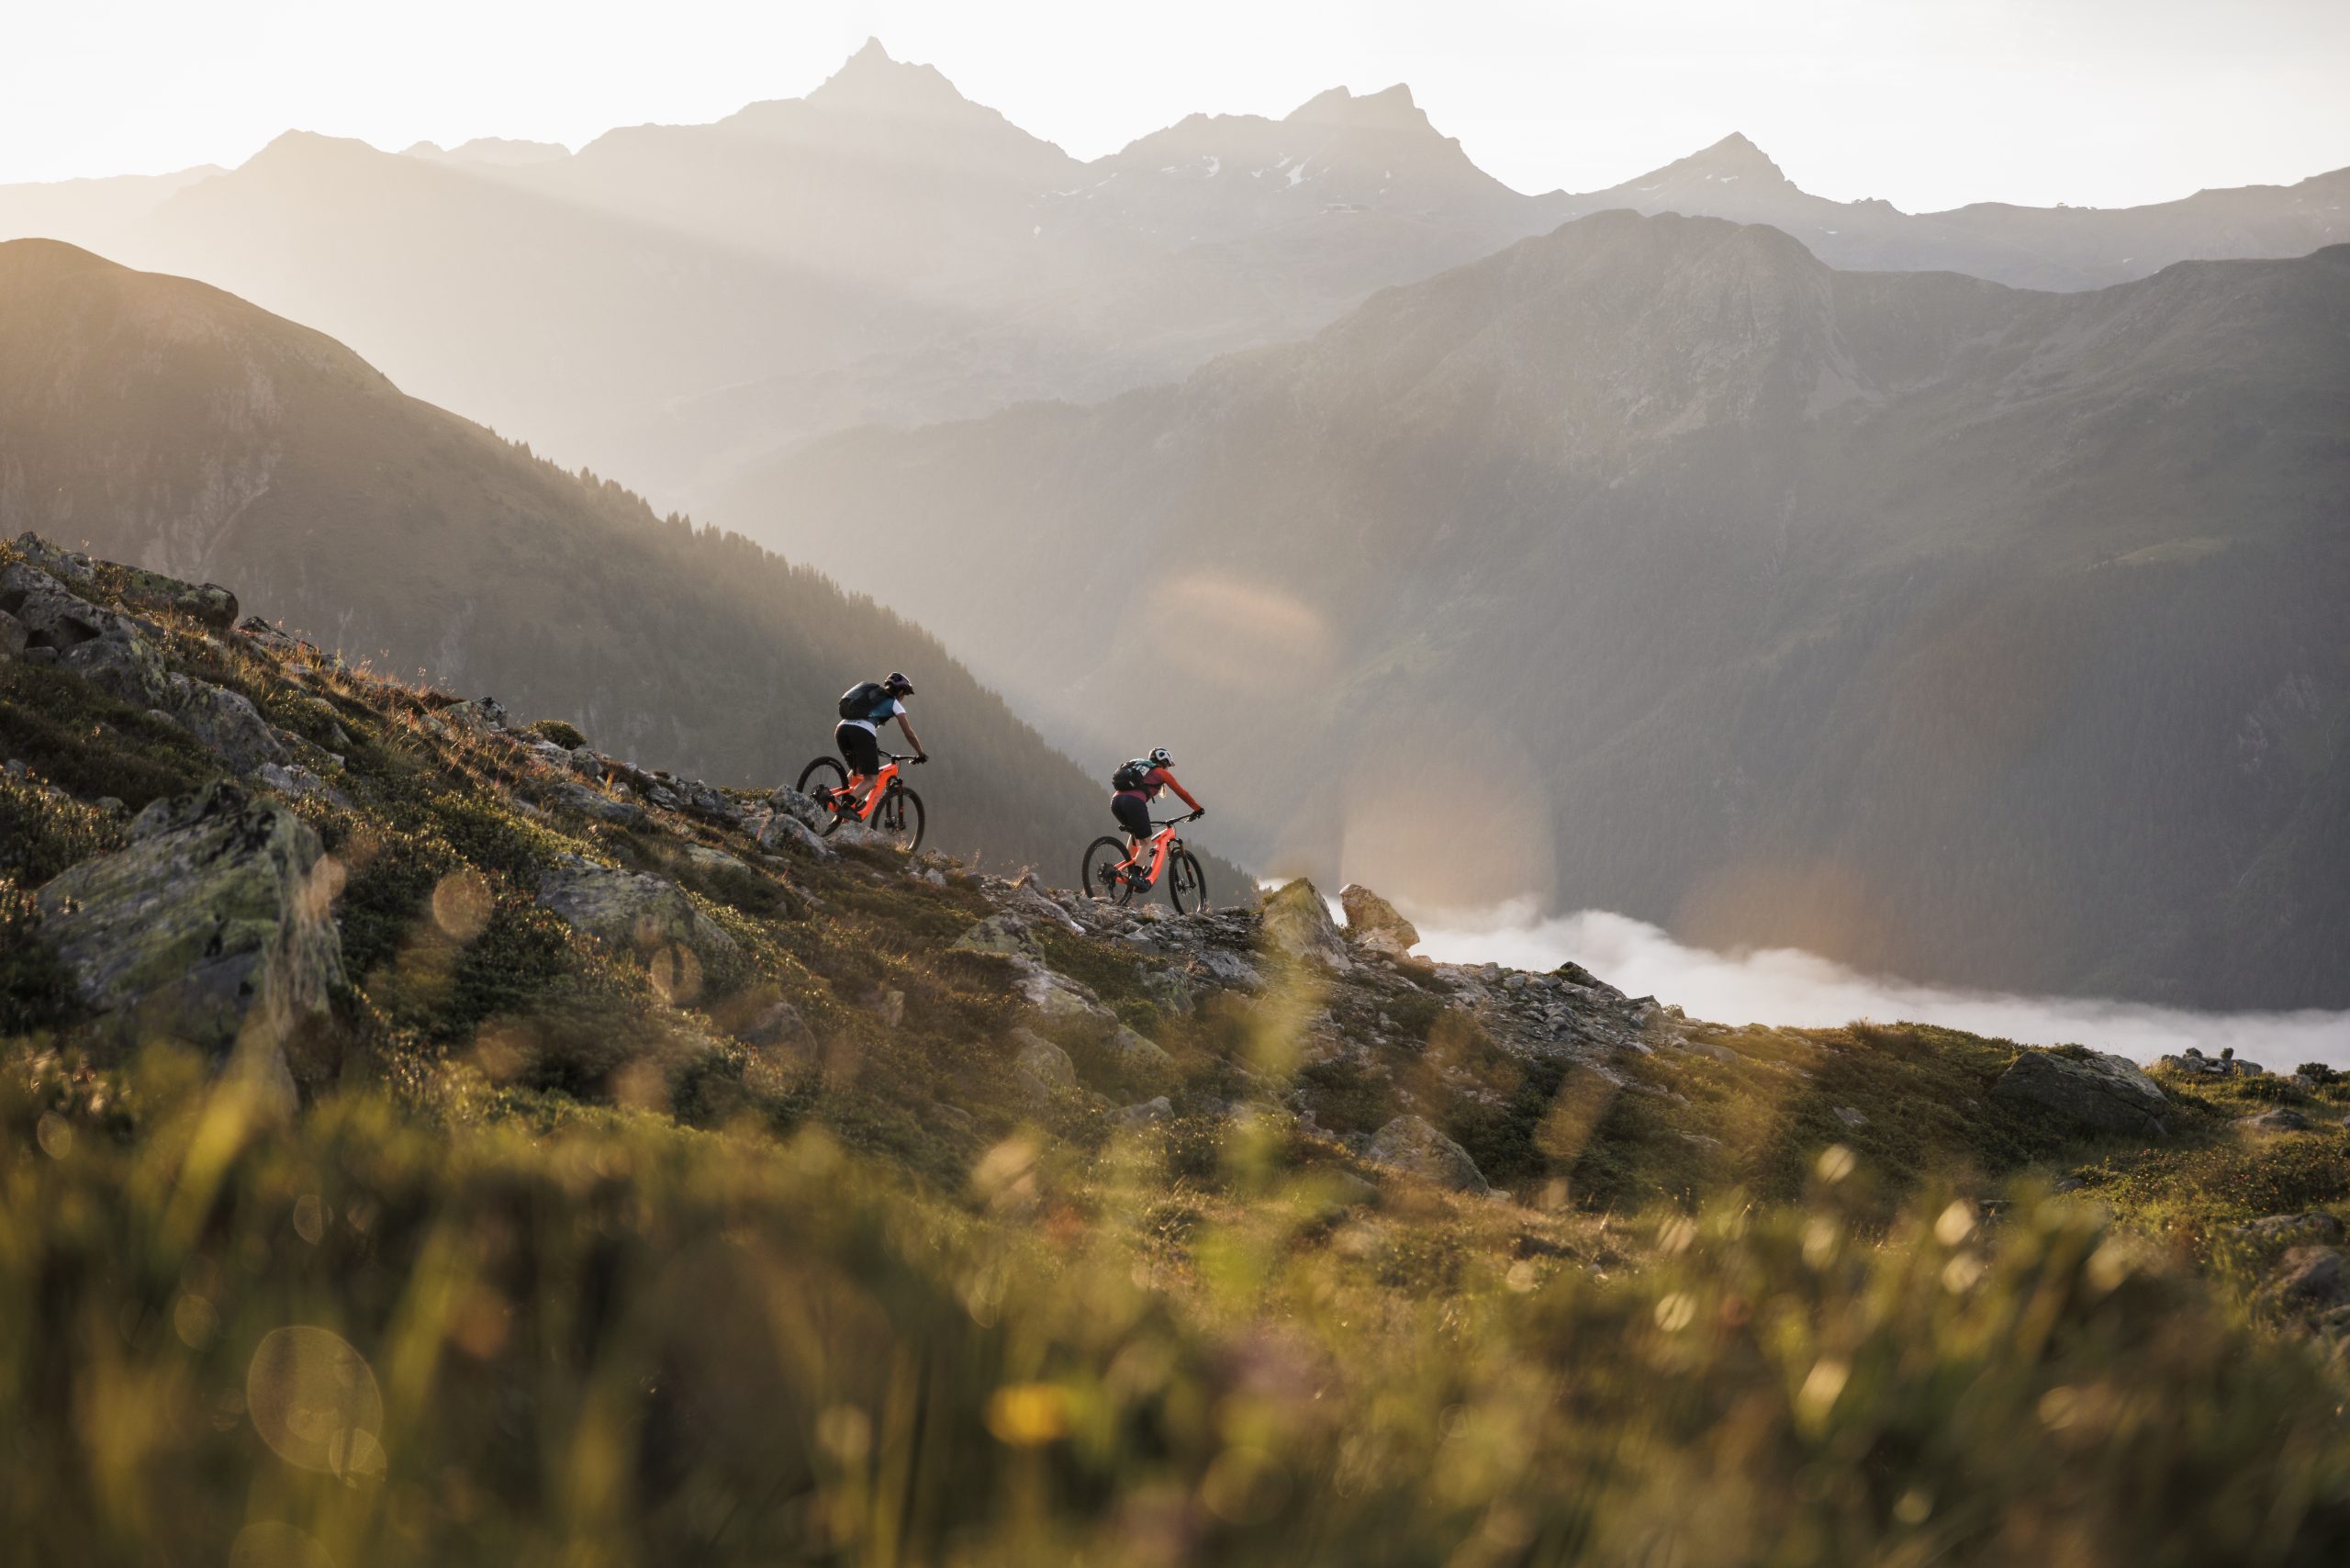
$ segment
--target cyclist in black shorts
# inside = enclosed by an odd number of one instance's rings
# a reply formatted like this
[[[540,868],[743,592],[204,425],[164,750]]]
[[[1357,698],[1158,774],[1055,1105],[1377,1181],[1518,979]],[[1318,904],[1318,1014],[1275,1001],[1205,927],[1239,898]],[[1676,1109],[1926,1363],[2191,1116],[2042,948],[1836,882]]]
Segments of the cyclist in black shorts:
[[[1194,818],[1204,815],[1204,809],[1176,778],[1171,770],[1171,756],[1165,747],[1152,749],[1147,758],[1137,758],[1124,765],[1113,774],[1111,807],[1114,817],[1128,836],[1128,861],[1136,860],[1153,830],[1147,803],[1169,788],[1192,808]],[[1130,879],[1141,880],[1145,875],[1137,866],[1130,871]]]
[[[838,710],[842,716],[834,739],[850,773],[845,789],[838,793],[850,802],[856,800],[872,776],[881,768],[877,724],[895,719],[915,754],[915,761],[927,761],[926,753],[912,723],[901,698],[913,696],[913,689],[904,674],[891,671],[882,682],[864,681],[843,694]]]

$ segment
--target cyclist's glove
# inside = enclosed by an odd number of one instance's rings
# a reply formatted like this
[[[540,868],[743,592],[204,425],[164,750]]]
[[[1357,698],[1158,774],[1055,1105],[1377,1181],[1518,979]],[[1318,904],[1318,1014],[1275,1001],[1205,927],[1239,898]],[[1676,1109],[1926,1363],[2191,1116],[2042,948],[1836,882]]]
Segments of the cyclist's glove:
[[[1192,820],[1197,820],[1205,816],[1205,807],[1198,807],[1192,813]]]

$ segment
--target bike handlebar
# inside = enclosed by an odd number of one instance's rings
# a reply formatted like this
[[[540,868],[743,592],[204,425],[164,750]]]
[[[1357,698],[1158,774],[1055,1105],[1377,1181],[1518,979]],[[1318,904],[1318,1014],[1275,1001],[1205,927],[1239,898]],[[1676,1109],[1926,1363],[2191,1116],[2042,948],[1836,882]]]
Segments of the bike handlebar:
[[[1171,819],[1152,819],[1154,827],[1177,825],[1192,821],[1203,815],[1203,812],[1196,811]]]
[[[906,763],[912,765],[919,765],[928,760],[926,755],[915,756],[895,753],[882,750],[881,755],[892,763]]]

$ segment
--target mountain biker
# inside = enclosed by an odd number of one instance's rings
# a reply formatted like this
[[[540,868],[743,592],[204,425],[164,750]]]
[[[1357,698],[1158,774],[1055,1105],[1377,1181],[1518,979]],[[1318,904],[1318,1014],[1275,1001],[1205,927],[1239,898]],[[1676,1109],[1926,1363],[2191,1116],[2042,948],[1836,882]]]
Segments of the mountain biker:
[[[1142,846],[1153,833],[1148,802],[1170,788],[1192,808],[1193,820],[1204,815],[1204,807],[1177,780],[1171,770],[1171,756],[1164,746],[1153,749],[1146,758],[1137,758],[1121,766],[1113,776],[1113,793],[1111,802],[1112,812],[1128,837],[1129,878],[1140,876],[1140,868],[1133,865],[1140,857]]]
[[[895,719],[914,751],[914,762],[924,762],[928,759],[901,700],[915,693],[906,676],[893,670],[882,681],[864,681],[844,692],[839,704],[840,720],[834,734],[834,741],[850,773],[845,789],[834,793],[845,803],[856,801],[868,779],[881,769],[877,724]]]

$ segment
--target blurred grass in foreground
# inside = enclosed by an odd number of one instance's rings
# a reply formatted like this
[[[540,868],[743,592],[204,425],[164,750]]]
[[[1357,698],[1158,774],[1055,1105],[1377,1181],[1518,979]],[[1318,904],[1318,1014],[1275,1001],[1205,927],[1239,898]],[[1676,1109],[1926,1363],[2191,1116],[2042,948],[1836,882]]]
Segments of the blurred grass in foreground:
[[[1867,1173],[1831,1148],[1803,1203],[1620,1223],[1429,1195],[1372,1210],[1327,1173],[1287,1169],[1277,1132],[1236,1123],[1213,1183],[1175,1182],[1147,1139],[1094,1157],[1014,1137],[980,1161],[968,1193],[927,1195],[811,1132],[788,1144],[611,1112],[445,1128],[367,1094],[331,1099],[293,1125],[263,1124],[185,1061],[156,1057],[125,1080],[14,1068],[0,1112],[0,1556],[38,1564],[1211,1563],[2325,1563],[2350,1554],[2350,1447],[2340,1378],[2306,1343],[2257,1335],[2191,1277],[2077,1204],[2019,1192],[1993,1221],[1946,1197],[1907,1209],[1889,1231],[1856,1228]]]

